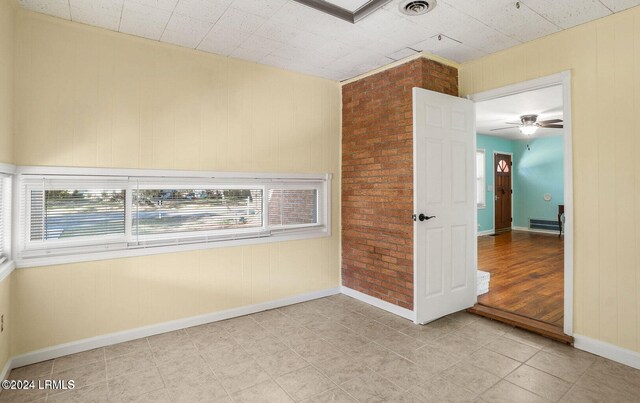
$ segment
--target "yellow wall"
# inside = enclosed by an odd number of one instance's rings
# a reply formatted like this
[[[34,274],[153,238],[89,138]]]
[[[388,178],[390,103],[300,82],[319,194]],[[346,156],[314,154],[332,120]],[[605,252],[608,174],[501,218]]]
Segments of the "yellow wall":
[[[640,6],[630,10],[464,64],[460,67],[461,95],[466,95],[567,70],[572,70],[572,98],[574,197],[574,291],[574,332],[636,351],[640,351],[640,189],[640,159],[637,155],[640,145],[640,127],[637,122],[640,110]]]
[[[12,279],[13,331],[11,335],[13,355],[79,339],[339,286],[339,212],[340,86],[335,82],[172,46],[20,11],[16,23],[16,45],[15,164],[22,165],[159,168],[230,171],[308,172],[333,173],[333,237],[319,239],[159,255],[16,270]]]
[[[13,90],[14,80],[13,76],[14,52],[14,27],[15,11],[13,2],[8,0],[0,0],[0,162],[7,163],[12,163],[13,105]],[[10,348],[9,343],[11,327],[9,323],[10,319],[10,291],[11,275],[0,283],[0,315],[4,315],[5,329],[0,335],[0,372],[3,369],[9,356]]]

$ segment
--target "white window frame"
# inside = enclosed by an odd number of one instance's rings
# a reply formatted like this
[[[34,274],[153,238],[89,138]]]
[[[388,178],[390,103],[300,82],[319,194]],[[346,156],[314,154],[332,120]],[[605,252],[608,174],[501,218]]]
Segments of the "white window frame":
[[[4,258],[0,264],[0,282],[10,275],[15,267],[13,249],[13,235],[12,231],[13,211],[12,206],[13,184],[13,175],[15,171],[15,166],[8,164],[0,163],[0,184],[3,188],[2,195],[2,209],[0,209],[0,214],[2,214],[3,222],[4,226],[1,230],[3,231],[3,242]]]
[[[482,191],[480,197],[481,195],[481,200],[478,202],[477,200],[477,209],[486,209],[486,187],[487,189],[486,180],[486,154],[485,149],[476,149],[476,171],[477,169],[477,164],[478,154],[482,154],[483,158],[482,159],[482,168],[481,172],[476,172],[476,193],[478,188],[478,181],[481,181],[481,187]],[[476,201],[478,197],[478,194],[476,194]]]
[[[182,251],[313,238],[331,236],[331,174],[278,174],[256,173],[227,173],[195,171],[79,168],[19,167],[15,179],[20,190],[14,197],[14,203],[19,209],[16,256],[16,267],[29,267]],[[244,229],[198,231],[169,234],[155,234],[135,236],[131,228],[133,215],[133,190],[138,189],[194,189],[228,188],[235,189],[262,189],[262,226]],[[38,243],[29,240],[30,222],[30,208],[29,185],[43,180],[43,178],[79,184],[81,189],[87,188],[91,179],[102,186],[106,183],[121,184],[126,182],[125,186],[109,187],[116,189],[126,189],[125,212],[125,235],[111,238],[102,236],[83,239],[53,240]],[[317,223],[285,226],[270,226],[268,220],[268,199],[269,189],[318,189]],[[61,186],[57,183],[49,188],[73,188],[66,185]]]

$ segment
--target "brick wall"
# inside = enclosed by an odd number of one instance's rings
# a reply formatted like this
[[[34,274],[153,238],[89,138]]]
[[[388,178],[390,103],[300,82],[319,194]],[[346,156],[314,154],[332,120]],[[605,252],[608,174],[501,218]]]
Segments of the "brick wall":
[[[457,69],[426,59],[421,58],[343,86],[342,157],[342,279],[343,285],[408,309],[413,309],[413,192],[412,87],[419,87],[453,95],[458,95]]]

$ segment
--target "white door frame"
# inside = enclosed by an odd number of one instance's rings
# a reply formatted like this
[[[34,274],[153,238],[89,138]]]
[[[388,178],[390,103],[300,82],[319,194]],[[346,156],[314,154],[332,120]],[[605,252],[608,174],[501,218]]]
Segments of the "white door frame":
[[[512,196],[511,199],[511,208],[512,222],[511,229],[513,229],[513,222],[514,208],[513,185],[514,180],[513,179],[514,175],[513,174],[514,152],[506,152],[495,150],[494,149],[492,163],[493,169],[492,167],[493,183],[493,191],[494,199],[492,204],[493,218],[493,233],[496,234],[495,215],[495,195],[496,197],[495,188],[495,160],[497,154],[510,155],[512,163],[512,167],[510,167]]]
[[[557,85],[563,85],[563,110],[564,132],[564,200],[565,210],[564,241],[564,334],[573,335],[573,228],[573,176],[572,153],[572,127],[571,104],[571,71],[567,70],[556,74],[466,96],[474,102],[484,101]]]

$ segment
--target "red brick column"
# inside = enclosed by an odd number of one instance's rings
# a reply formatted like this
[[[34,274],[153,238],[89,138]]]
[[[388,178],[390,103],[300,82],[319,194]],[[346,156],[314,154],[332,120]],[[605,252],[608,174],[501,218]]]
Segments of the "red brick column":
[[[421,58],[345,85],[342,89],[343,108],[342,133],[342,281],[345,286],[408,309],[413,310],[413,180],[412,87],[418,87],[453,95],[458,95],[458,74],[455,68]]]

